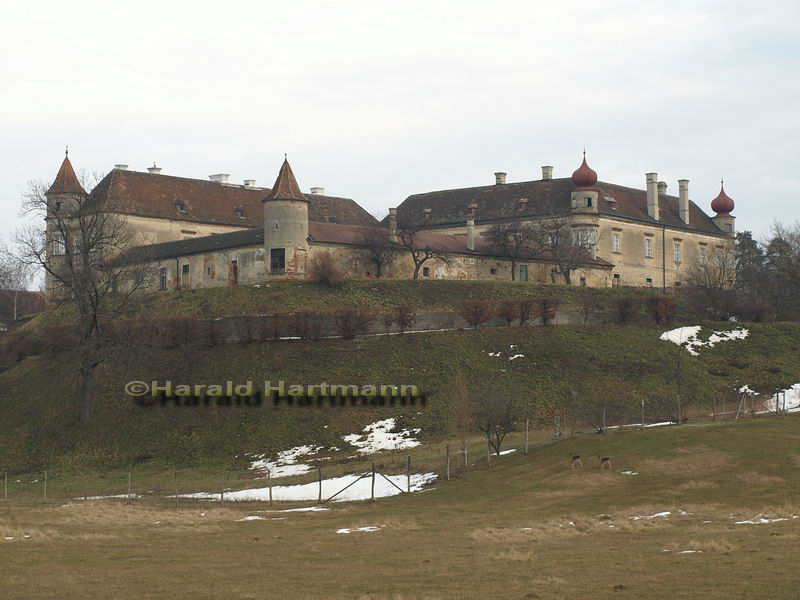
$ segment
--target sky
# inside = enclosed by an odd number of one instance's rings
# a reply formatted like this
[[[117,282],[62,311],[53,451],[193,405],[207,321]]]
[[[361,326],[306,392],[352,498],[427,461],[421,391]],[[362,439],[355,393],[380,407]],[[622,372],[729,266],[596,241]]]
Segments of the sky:
[[[230,172],[233,183],[255,178],[258,185],[271,186],[286,152],[302,188],[325,187],[328,194],[351,197],[380,218],[412,193],[493,184],[495,170],[508,172],[508,182],[540,179],[542,165],[553,165],[555,177],[567,177],[580,165],[582,149],[601,180],[643,189],[646,172],[656,172],[676,196],[678,178],[690,179],[690,198],[707,211],[723,176],[727,193],[736,201],[737,228],[764,237],[775,218],[789,224],[800,218],[800,170],[796,166],[800,141],[800,1],[651,2],[647,1],[407,1],[180,2],[167,0],[126,2],[0,0],[0,116],[3,159],[0,164],[0,239],[7,241],[21,224],[20,199],[30,180],[52,181],[69,144],[71,161],[78,171],[105,172],[120,162],[142,172],[155,161],[165,174],[199,178]]]

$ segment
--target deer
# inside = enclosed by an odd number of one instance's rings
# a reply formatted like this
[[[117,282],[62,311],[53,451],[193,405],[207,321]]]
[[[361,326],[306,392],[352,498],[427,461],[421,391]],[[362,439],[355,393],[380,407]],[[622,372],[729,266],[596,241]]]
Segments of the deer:
[[[571,468],[573,469],[578,468],[582,468],[582,464],[581,457],[580,455],[572,455],[570,458],[571,464]]]
[[[602,457],[598,455],[598,457],[600,460],[600,470],[611,469],[610,457]]]

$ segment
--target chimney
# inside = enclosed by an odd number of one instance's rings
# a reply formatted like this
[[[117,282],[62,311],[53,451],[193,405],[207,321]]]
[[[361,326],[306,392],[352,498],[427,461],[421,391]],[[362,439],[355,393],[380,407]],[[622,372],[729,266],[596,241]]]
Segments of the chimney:
[[[162,169],[156,166],[155,162],[152,167],[148,167],[148,173],[153,174],[161,174]]]
[[[389,241],[392,243],[397,243],[397,208],[389,208]]]
[[[313,194],[321,195],[325,195],[325,188],[323,187],[311,187],[309,191]]]
[[[467,217],[467,249],[473,251],[475,250],[475,221],[474,216],[471,215]]]
[[[689,202],[688,189],[689,179],[682,179],[678,180],[679,188],[679,214],[681,221],[688,225],[689,223]]]
[[[115,164],[114,167],[115,169],[120,170],[127,170],[129,165],[125,164]]]
[[[543,166],[541,167],[542,171],[542,180],[551,180],[553,177],[553,167],[551,166]]]
[[[507,173],[503,172],[497,172],[493,175],[495,175],[495,184],[497,185],[501,185],[506,183],[506,177]]]
[[[658,186],[657,173],[646,173],[647,199],[647,211],[649,216],[655,220],[659,220],[659,209]]]
[[[256,187],[256,180],[254,179],[244,179],[243,182],[245,187],[250,188]]]
[[[219,173],[221,174],[215,174],[209,175],[209,179],[213,182],[220,183],[227,183],[230,176],[230,174]]]
[[[663,181],[659,181],[657,185],[658,185],[658,195],[661,196],[666,196],[667,190],[667,183]]]

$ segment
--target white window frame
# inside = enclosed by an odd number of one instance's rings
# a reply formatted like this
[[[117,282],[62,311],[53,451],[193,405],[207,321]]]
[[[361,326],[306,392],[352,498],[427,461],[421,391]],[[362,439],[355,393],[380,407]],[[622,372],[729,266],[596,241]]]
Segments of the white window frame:
[[[653,238],[649,237],[644,237],[644,258],[653,258]]]
[[[618,232],[614,232],[612,235],[612,253],[621,253],[621,234]]]
[[[682,250],[680,242],[673,242],[673,259],[676,264],[680,264],[682,261]]]
[[[53,256],[64,256],[66,253],[66,245],[65,240],[63,234],[59,233],[53,238],[52,246]]]
[[[159,267],[159,290],[166,290],[168,286],[168,272],[167,267]]]

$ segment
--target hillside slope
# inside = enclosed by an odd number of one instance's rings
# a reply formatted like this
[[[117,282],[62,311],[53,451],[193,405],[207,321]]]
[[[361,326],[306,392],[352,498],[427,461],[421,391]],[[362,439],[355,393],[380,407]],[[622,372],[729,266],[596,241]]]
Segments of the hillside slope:
[[[0,446],[0,465],[12,471],[32,469],[126,468],[132,465],[208,466],[240,469],[246,464],[243,453],[270,453],[304,443],[342,445],[341,436],[355,432],[381,416],[401,416],[399,423],[422,428],[422,440],[441,439],[448,431],[448,407],[457,374],[463,373],[471,389],[514,396],[521,414],[548,428],[554,419],[550,410],[575,394],[582,405],[606,405],[609,423],[637,421],[641,399],[645,400],[647,422],[667,418],[680,383],[684,404],[710,406],[712,399],[734,401],[734,388],[746,384],[762,392],[800,382],[800,324],[745,325],[751,334],[745,339],[721,342],[692,356],[672,343],[658,339],[665,328],[640,325],[593,327],[516,327],[372,337],[353,340],[294,341],[218,346],[189,345],[170,349],[130,346],[120,350],[100,368],[95,418],[87,427],[78,425],[74,387],[75,360],[69,353],[32,357],[13,364],[0,374],[0,427],[5,441]],[[428,395],[425,407],[346,408],[188,407],[141,408],[122,391],[129,380],[153,380],[192,384],[267,380],[304,384],[414,384]],[[701,336],[721,325],[711,324]],[[583,415],[591,423],[590,410]]]

